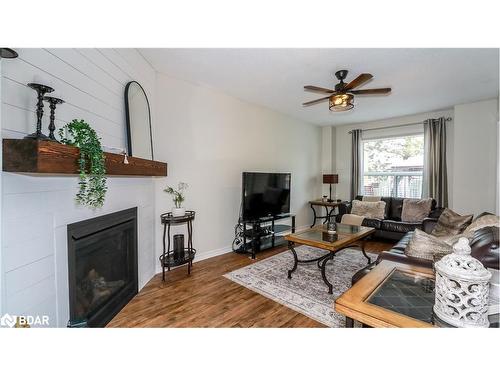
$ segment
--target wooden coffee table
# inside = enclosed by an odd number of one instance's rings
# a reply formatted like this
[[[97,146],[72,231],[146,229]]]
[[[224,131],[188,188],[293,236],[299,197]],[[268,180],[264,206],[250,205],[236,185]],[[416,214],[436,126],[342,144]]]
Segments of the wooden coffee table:
[[[440,327],[452,327],[434,315],[433,308],[435,301],[435,276],[432,269],[384,260],[379,263],[366,275],[337,299],[334,305],[336,311],[346,316],[346,327],[353,327],[354,320],[371,327],[427,328]],[[490,327],[499,327],[498,314],[489,315]]]
[[[337,224],[336,234],[329,234],[324,225],[319,225],[304,231],[290,234],[284,237],[288,242],[288,247],[292,253],[294,258],[294,264],[292,269],[288,271],[288,278],[291,278],[293,272],[297,269],[298,263],[310,263],[317,262],[319,269],[320,267],[322,277],[325,283],[328,287],[328,294],[333,294],[333,286],[328,280],[326,276],[326,266],[327,262],[333,259],[336,253],[344,249],[354,247],[359,248],[370,264],[371,260],[367,255],[364,248],[364,243],[367,237],[376,231],[374,228],[342,224]],[[294,247],[298,244],[319,248],[328,251],[328,253],[318,258],[305,260],[299,260]]]
[[[336,300],[334,306],[336,311],[346,316],[346,327],[352,327],[355,320],[372,327],[398,327],[407,328],[430,327],[436,326],[435,318],[433,317],[432,308],[434,304],[434,275],[431,269],[390,261],[382,261]]]

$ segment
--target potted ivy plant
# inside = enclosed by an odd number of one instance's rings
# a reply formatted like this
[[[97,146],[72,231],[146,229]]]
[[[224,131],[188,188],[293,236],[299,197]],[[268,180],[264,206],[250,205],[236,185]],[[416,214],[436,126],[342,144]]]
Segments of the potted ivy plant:
[[[79,190],[75,197],[78,204],[85,205],[95,209],[103,206],[107,189],[106,182],[106,178],[105,157],[101,146],[100,139],[94,129],[87,123],[83,120],[74,120],[58,130],[61,143],[73,146],[78,147],[80,152],[78,161],[79,181]]]
[[[188,184],[180,181],[176,189],[168,185],[163,191],[171,195],[174,203],[174,207],[172,209],[172,216],[177,217],[184,216],[186,211],[182,204],[185,200],[184,191],[188,188]]]

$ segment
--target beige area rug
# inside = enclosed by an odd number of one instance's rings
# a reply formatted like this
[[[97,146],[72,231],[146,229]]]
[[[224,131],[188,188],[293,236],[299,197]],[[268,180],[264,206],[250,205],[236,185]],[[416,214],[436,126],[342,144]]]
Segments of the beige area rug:
[[[287,270],[293,267],[293,257],[290,251],[284,252],[226,274],[225,277],[241,285],[330,327],[345,327],[345,317],[335,312],[333,306],[334,300],[350,287],[352,275],[365,266],[368,262],[359,250],[351,249],[345,249],[338,253],[332,260],[327,263],[326,274],[328,279],[333,285],[333,294],[328,294],[328,289],[321,276],[321,272],[316,262],[303,264],[299,262],[297,270],[293,274],[291,279],[287,279]],[[327,253],[323,250],[300,245],[296,249],[299,259],[312,259]],[[375,256],[371,253],[370,257],[374,260]]]

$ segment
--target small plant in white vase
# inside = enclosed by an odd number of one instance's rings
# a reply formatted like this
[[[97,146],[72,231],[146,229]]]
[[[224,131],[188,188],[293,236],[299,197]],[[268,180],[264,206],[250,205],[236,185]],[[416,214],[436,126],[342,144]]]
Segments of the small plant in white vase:
[[[186,211],[182,204],[185,200],[184,191],[188,188],[188,184],[180,181],[176,189],[168,185],[163,191],[171,195],[175,206],[172,210],[172,216],[177,217],[184,216]]]

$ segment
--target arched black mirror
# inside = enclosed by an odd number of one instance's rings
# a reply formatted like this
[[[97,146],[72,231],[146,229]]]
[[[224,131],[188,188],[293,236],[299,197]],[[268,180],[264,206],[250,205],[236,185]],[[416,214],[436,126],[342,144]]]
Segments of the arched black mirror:
[[[125,92],[125,100],[127,136],[128,155],[151,160],[154,160],[151,123],[150,108],[146,93],[140,84],[135,81],[131,81],[126,85]]]

